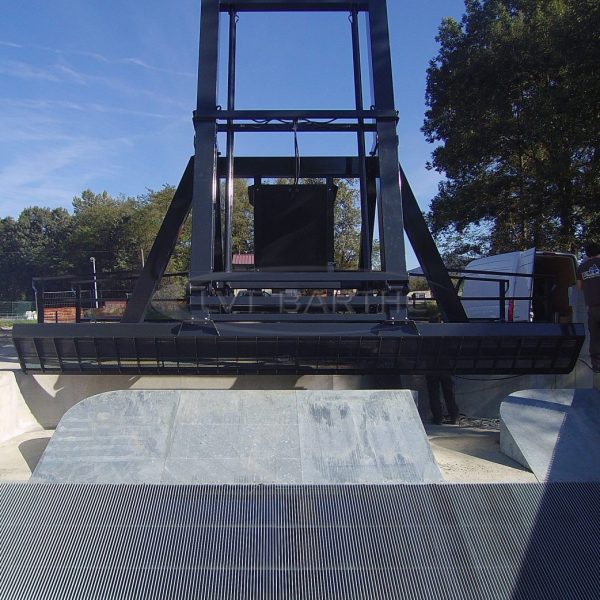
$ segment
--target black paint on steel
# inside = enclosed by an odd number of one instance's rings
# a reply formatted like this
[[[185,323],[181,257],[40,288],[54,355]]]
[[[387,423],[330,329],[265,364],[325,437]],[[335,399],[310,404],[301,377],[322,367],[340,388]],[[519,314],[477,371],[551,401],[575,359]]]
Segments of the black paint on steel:
[[[5,484],[0,487],[0,598],[80,599],[115,598],[141,599],[224,598],[339,598],[469,600],[502,600],[597,599],[600,577],[597,561],[600,544],[600,485],[596,483],[553,483],[549,484],[336,485],[322,486],[274,485],[103,485]]]
[[[125,323],[131,323],[142,322],[156,288],[164,274],[176,244],[179,233],[189,213],[192,201],[192,196],[194,159],[191,157],[156,237],[141,274],[137,280],[131,297],[128,302],[121,320]]]
[[[260,132],[293,132],[294,130],[298,132],[313,132],[317,131],[324,132],[357,132],[361,130],[368,131],[376,131],[376,124],[365,124],[361,126],[357,124],[349,123],[335,123],[302,122],[297,124],[279,123],[265,123],[260,125]],[[253,133],[257,131],[257,125],[253,123],[234,123],[230,127],[235,132],[251,132]],[[217,127],[218,132],[227,132],[229,125],[218,124]]]
[[[39,278],[33,278],[32,283],[32,288],[34,292],[37,316],[37,323],[44,323],[44,280]]]
[[[214,250],[214,201],[218,184],[216,169],[217,152],[216,125],[215,121],[202,121],[194,120],[195,132],[194,190],[192,206],[192,220],[191,261],[190,270],[192,274],[213,270]],[[218,54],[219,48],[219,0],[202,0],[201,8],[197,102],[197,113],[214,111],[217,105]]]
[[[372,289],[387,289],[391,286],[400,286],[407,282],[407,277],[397,273],[370,271],[345,271],[323,272],[316,271],[304,272],[245,272],[224,273],[210,272],[190,278],[192,289],[196,286],[203,286],[212,282],[226,281],[233,287],[237,289],[252,288],[295,288],[299,289],[310,288],[346,289],[359,288],[367,283]]]
[[[224,258],[224,269],[227,273],[232,271],[232,241],[234,189],[234,137],[233,122],[228,120],[227,125],[226,158],[227,162],[226,196],[225,213]],[[228,111],[234,111],[235,107],[236,48],[237,34],[237,17],[234,7],[229,10],[229,41],[228,64],[228,94],[227,107]]]
[[[373,248],[374,232],[375,218],[377,202],[377,188],[378,166],[378,162],[371,157],[366,159],[367,175],[367,197],[369,217],[369,239],[370,247]]]
[[[467,316],[461,301],[457,294],[451,279],[434,242],[418,204],[402,168],[400,167],[405,230],[434,296],[443,315],[444,320],[448,322],[468,322]]]
[[[510,330],[500,329],[501,323],[479,325],[463,323],[467,318],[399,164],[386,0],[201,0],[201,11],[197,105],[194,113],[195,145],[192,188],[192,231],[189,310],[192,324],[72,325],[77,329],[57,329],[53,324],[15,328],[13,334],[23,369],[46,372],[167,373],[310,373],[427,372],[432,369],[460,373],[537,373],[568,372],[574,365],[584,337],[581,326],[555,325],[540,329],[538,324],[513,324]],[[365,130],[376,126],[377,135],[372,158],[366,158],[362,147],[355,157],[311,157],[302,160],[299,177],[324,177],[330,186],[332,178],[353,175],[361,180],[362,262],[368,265],[366,246],[371,247],[376,201],[378,208],[382,271],[335,272],[330,264],[315,273],[230,273],[230,218],[223,228],[214,211],[220,211],[219,178],[228,178],[230,192],[232,177],[260,178],[295,175],[294,157],[234,159],[233,132],[295,127],[318,131],[330,126],[357,131],[363,140]],[[217,86],[220,12],[229,13],[234,22],[237,11],[347,11],[354,16],[353,31],[356,87],[359,91],[360,61],[355,11],[367,11],[374,107],[365,111],[357,94],[355,110],[235,110],[232,100],[224,111],[217,104]],[[346,308],[338,312],[326,305],[321,314],[276,311],[270,306],[240,316],[240,323],[229,320],[234,306],[215,306],[212,300],[242,286],[251,289],[276,288],[359,290],[365,297],[364,319],[357,318]],[[447,322],[461,323],[457,331],[447,323],[429,331],[405,320],[407,281],[403,235],[404,225]],[[167,260],[168,249],[177,237],[165,234],[155,244],[166,251],[151,261],[124,321],[140,321],[152,290],[161,276],[155,266]],[[217,131],[223,126],[228,133],[227,158],[217,159]],[[221,250],[223,229],[227,246],[225,262]],[[233,79],[231,75],[228,100],[233,99]],[[230,75],[236,53],[230,50]],[[332,123],[317,123],[317,119],[334,119]]]
[[[234,164],[235,177],[248,179],[256,177],[263,178],[273,178],[294,177],[296,162],[294,157],[235,157]],[[357,156],[318,157],[303,156],[300,165],[300,178],[315,177],[355,178],[360,177],[360,166]],[[367,162],[369,172],[373,178],[378,177],[378,158],[368,157]],[[219,177],[226,177],[226,158],[218,158],[218,165]]]
[[[358,157],[360,169],[359,185],[361,212],[361,229],[360,233],[361,239],[359,262],[359,269],[371,269],[372,260],[371,255],[372,246],[369,234],[369,205],[367,199],[367,177],[364,123],[364,119],[359,118],[357,135]],[[358,11],[353,9],[350,16],[352,39],[355,100],[356,111],[363,111],[363,98],[360,46],[359,34]]]
[[[240,110],[214,110],[207,112],[194,111],[194,122],[211,121],[254,121],[281,120],[289,122],[314,119],[331,120],[339,120],[374,119],[396,123],[398,119],[397,112],[393,109],[381,110],[377,109],[361,110],[351,110],[347,109],[337,110],[305,110],[291,109],[285,110],[244,109]],[[259,129],[260,122],[254,125]]]
[[[334,247],[334,233],[333,214],[337,188],[331,180],[330,185],[316,184],[275,184],[248,187],[249,200],[254,209],[254,266],[261,271],[326,271],[328,266],[333,261]],[[270,277],[264,273],[262,277]]]
[[[324,11],[328,12],[339,11],[348,12],[355,8],[359,10],[366,10],[368,6],[367,0],[220,0],[221,11],[226,12],[233,8],[238,12],[267,12],[304,11],[315,12]]]
[[[384,270],[400,272],[406,271],[403,226],[402,201],[399,177],[398,142],[395,121],[377,119],[377,135],[380,177],[379,201],[381,262]],[[374,108],[380,111],[395,111],[387,10],[386,0],[369,0],[368,20],[369,24],[368,29],[370,44],[370,54]]]
[[[241,315],[234,321],[222,319],[200,320],[196,323],[82,324],[14,325],[13,339],[20,361],[26,371],[36,372],[152,374],[287,374],[388,373],[425,373],[433,371],[461,374],[473,373],[488,374],[567,373],[573,369],[585,337],[582,325],[527,323],[444,324],[376,322],[358,315],[325,319],[290,314],[277,320],[261,322],[255,315],[245,317]]]

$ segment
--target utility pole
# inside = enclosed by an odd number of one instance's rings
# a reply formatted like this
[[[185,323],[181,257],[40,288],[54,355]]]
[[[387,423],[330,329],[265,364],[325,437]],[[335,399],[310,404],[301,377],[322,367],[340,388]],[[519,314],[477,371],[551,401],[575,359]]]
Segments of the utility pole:
[[[98,306],[98,292],[97,287],[96,266],[96,260],[94,256],[93,255],[90,259],[90,260],[92,264],[93,275],[94,289],[94,301],[95,307],[97,310]]]

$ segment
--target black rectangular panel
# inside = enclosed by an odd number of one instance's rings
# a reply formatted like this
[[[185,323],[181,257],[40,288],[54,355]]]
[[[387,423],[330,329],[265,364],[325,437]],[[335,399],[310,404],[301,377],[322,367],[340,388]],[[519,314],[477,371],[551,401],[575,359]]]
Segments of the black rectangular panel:
[[[258,269],[293,270],[327,270],[328,264],[333,256],[333,200],[337,187],[329,194],[327,185],[283,185],[254,185],[249,187],[249,198],[254,207],[254,225],[255,265]]]

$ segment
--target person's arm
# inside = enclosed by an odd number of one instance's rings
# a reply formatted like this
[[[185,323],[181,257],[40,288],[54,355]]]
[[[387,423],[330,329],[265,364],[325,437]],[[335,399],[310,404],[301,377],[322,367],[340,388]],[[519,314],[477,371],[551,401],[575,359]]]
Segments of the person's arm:
[[[583,288],[583,283],[582,279],[577,279],[576,283],[577,289],[582,290]]]

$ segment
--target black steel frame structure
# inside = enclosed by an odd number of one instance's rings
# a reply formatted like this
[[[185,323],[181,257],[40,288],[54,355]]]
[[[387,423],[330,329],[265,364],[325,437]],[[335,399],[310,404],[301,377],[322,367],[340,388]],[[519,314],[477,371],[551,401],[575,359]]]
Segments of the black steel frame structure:
[[[13,335],[23,368],[28,371],[198,373],[345,373],[445,371],[467,373],[567,372],[573,368],[584,338],[582,325],[468,323],[465,311],[435,245],[398,158],[397,113],[395,108],[386,0],[201,0],[201,8],[197,104],[193,116],[196,149],[186,168],[120,324],[39,325],[15,328]],[[361,217],[359,270],[234,272],[232,268],[232,226],[234,178],[252,179],[258,185],[265,178],[322,178],[331,187],[335,178],[351,178],[359,180]],[[244,12],[278,12],[282,11],[341,12],[350,16],[355,98],[355,110],[236,110],[236,44],[238,20]],[[332,157],[235,157],[235,135],[250,132],[356,132],[356,155]],[[191,263],[189,281],[189,321],[174,325],[143,322],[153,294],[165,272],[179,232],[191,210],[192,214]],[[403,231],[409,238],[446,323],[421,327],[406,320],[407,277]],[[259,290],[276,289],[328,290],[329,298],[318,312],[300,301],[291,309],[284,299],[254,297],[242,311],[233,299],[239,289]],[[228,15],[227,107],[218,106],[217,83],[222,14]],[[368,37],[368,65],[371,73],[372,105],[364,107],[359,22],[363,17]],[[373,270],[371,257],[377,213],[382,270]],[[352,300],[337,304],[330,299],[343,290],[355,290]],[[226,134],[225,155],[220,154],[217,134]],[[367,155],[365,135],[374,133],[373,150]],[[221,198],[221,180],[225,180],[225,198]]]

